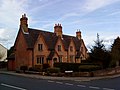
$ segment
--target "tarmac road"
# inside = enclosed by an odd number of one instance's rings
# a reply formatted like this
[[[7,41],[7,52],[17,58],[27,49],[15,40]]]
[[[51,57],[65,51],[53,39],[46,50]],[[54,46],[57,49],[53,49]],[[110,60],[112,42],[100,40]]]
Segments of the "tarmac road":
[[[98,80],[84,82],[80,81],[66,80],[57,80],[51,79],[53,80],[48,79],[34,78],[20,76],[16,75],[13,75],[3,74],[1,72],[0,77],[0,90],[68,90],[66,89],[73,90],[120,90],[120,77],[118,77],[110,79],[111,78]]]

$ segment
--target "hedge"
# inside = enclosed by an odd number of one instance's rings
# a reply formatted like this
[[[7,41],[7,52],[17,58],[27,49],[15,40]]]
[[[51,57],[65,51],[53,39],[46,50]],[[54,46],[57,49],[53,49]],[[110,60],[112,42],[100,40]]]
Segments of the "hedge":
[[[79,71],[86,72],[95,71],[96,70],[100,70],[102,68],[100,66],[96,65],[83,65],[79,66]]]
[[[40,72],[42,71],[42,65],[35,65],[34,67],[30,67],[29,70],[29,71],[33,71]]]
[[[56,67],[60,68],[61,72],[63,72],[71,70],[74,72],[79,72],[80,71],[79,67],[82,65],[95,65],[97,64],[89,63],[54,63],[54,67]]]
[[[47,70],[47,73],[59,73],[60,72],[60,68],[54,68],[56,67],[52,68],[48,68]]]

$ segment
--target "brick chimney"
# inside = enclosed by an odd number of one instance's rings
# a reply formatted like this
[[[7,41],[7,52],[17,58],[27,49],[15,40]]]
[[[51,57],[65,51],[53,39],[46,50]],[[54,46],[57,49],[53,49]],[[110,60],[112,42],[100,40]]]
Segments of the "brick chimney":
[[[26,14],[22,15],[22,18],[20,18],[20,26],[24,34],[28,34],[29,33],[28,30],[28,22],[27,24],[28,18],[26,16]]]
[[[62,28],[61,24],[57,23],[59,24],[55,24],[54,28],[54,32],[56,35],[61,37],[62,39]]]
[[[77,30],[76,35],[76,36],[80,41],[81,37],[81,31],[79,30]]]

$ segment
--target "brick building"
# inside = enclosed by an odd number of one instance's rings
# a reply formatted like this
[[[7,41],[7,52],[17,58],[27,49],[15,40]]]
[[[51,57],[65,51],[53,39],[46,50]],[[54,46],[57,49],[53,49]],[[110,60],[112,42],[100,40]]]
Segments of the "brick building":
[[[27,24],[28,19],[25,14],[24,14],[20,20],[20,28],[14,45],[15,49],[15,66],[16,68],[20,68],[20,66],[24,66],[25,65],[29,67],[31,67],[35,65],[41,65],[47,63],[52,67],[53,67],[54,62],[60,62],[77,63],[81,63],[81,60],[85,60],[87,57],[87,49],[82,38],[81,37],[81,32],[79,31],[76,32],[76,37],[74,36],[64,35],[62,29],[62,25],[60,24],[55,24],[54,28],[54,32],[51,32],[40,30],[29,28],[28,27],[28,22]]]

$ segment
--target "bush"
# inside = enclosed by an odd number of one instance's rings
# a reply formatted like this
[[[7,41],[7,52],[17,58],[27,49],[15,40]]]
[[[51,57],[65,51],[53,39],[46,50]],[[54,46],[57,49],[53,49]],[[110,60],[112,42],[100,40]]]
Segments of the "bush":
[[[79,66],[79,71],[88,72],[97,70],[101,69],[101,67],[97,65],[83,65]]]
[[[54,68],[56,67],[52,68],[48,68],[47,70],[47,73],[59,73],[60,72],[60,68]]]
[[[29,70],[29,71],[33,71],[40,72],[42,71],[42,65],[35,65],[34,67],[30,67]]]
[[[79,71],[79,66],[82,64],[78,63],[54,63],[54,67],[56,67],[60,68],[61,72],[70,71],[70,70],[75,71],[73,72]]]
[[[27,69],[28,71],[28,67],[26,66],[22,66],[21,65],[20,70],[23,70],[24,73]]]
[[[48,65],[50,64],[43,64],[43,69],[42,67],[43,71],[47,71],[47,68],[51,67]]]

